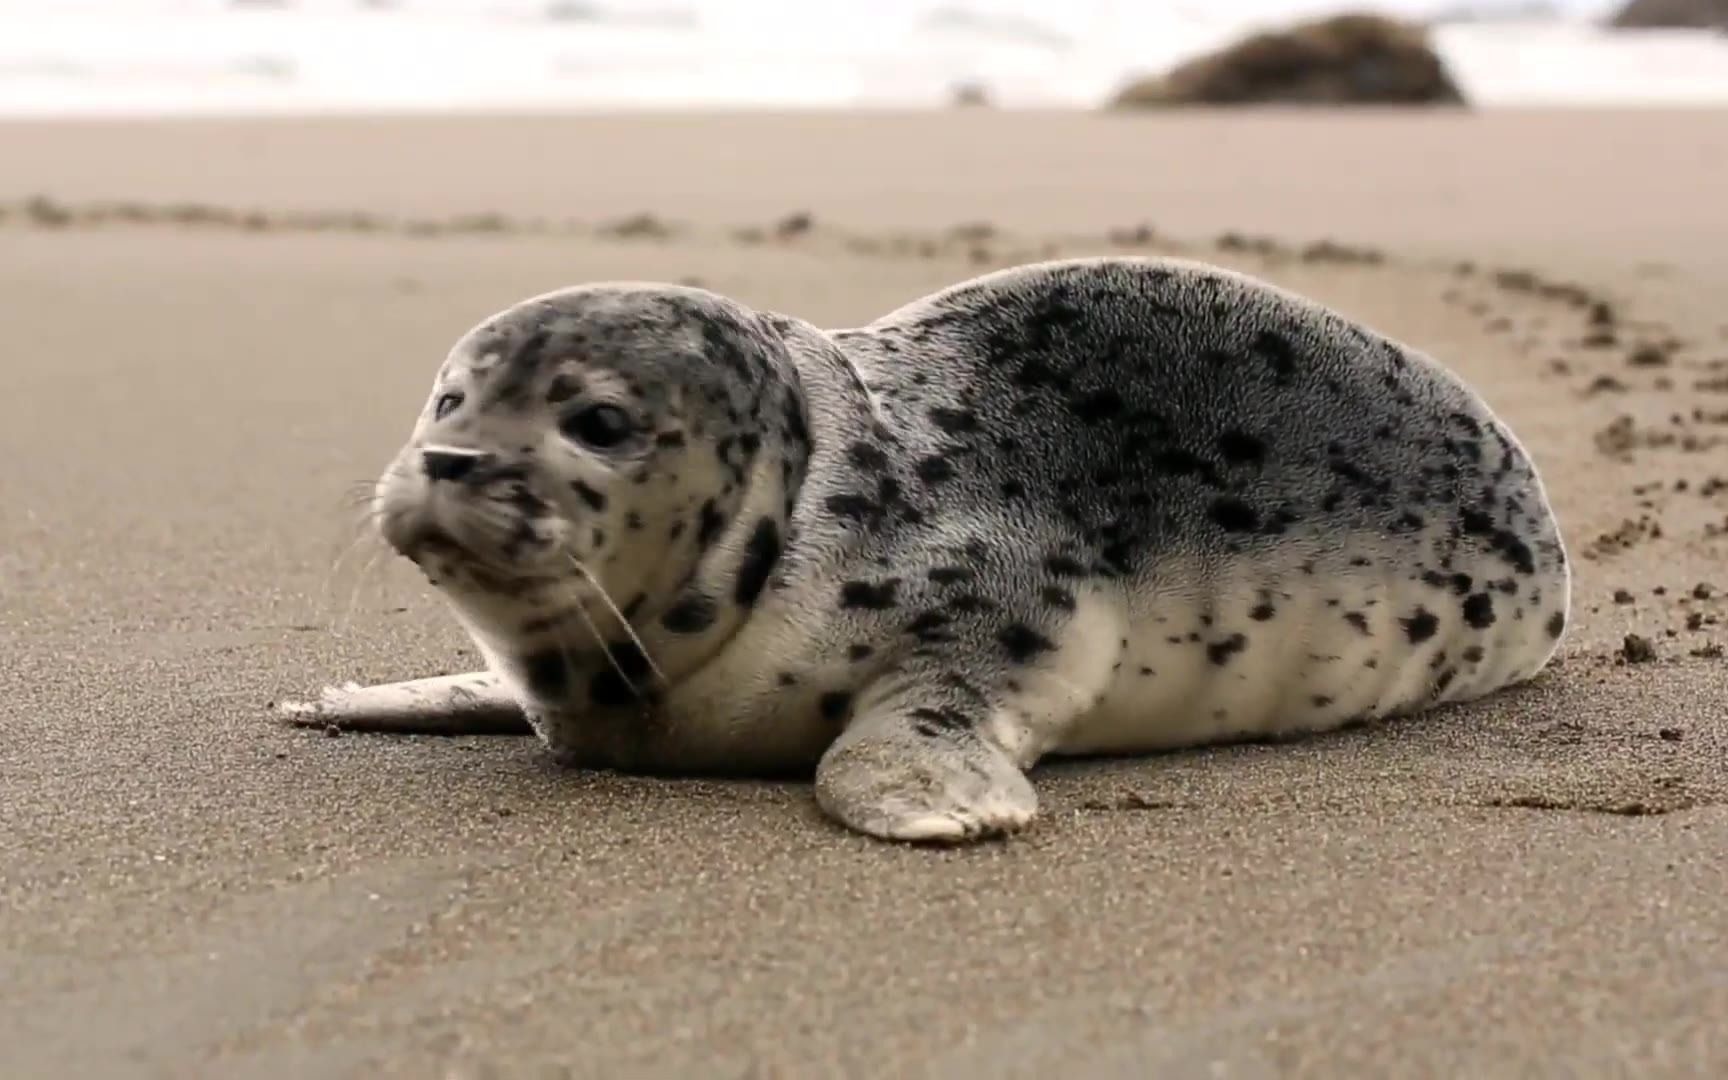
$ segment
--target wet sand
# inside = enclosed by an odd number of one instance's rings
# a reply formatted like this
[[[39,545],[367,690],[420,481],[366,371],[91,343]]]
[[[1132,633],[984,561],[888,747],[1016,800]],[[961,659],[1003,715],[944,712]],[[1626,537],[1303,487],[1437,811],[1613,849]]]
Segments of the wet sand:
[[[1728,328],[1727,113],[1120,118],[1002,114],[0,124],[0,322],[6,329],[0,421],[0,915],[0,1073],[7,1076],[1050,1075],[1706,1076],[1728,1065]],[[528,740],[332,737],[273,724],[266,706],[334,679],[389,680],[474,666],[464,640],[409,569],[360,542],[351,495],[397,447],[450,340],[482,315],[530,293],[591,277],[687,279],[832,326],[854,323],[978,270],[1053,253],[1172,251],[1253,271],[1330,303],[1456,366],[1505,415],[1544,471],[1576,563],[1575,618],[1556,664],[1530,686],[1419,718],[1280,746],[1249,746],[1041,768],[1042,819],[1023,839],[957,851],[903,850],[852,836],[823,821],[802,784],[654,780],[556,770]]]

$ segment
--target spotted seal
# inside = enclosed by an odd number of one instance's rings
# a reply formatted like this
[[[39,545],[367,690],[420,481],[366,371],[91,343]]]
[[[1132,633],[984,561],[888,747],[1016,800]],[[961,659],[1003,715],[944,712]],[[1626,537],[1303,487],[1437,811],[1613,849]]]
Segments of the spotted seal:
[[[872,837],[949,842],[1016,831],[1032,821],[1038,801],[1025,772],[1046,755],[1137,752],[1322,730],[1478,697],[1535,675],[1551,658],[1569,618],[1570,567],[1541,479],[1519,441],[1478,395],[1436,360],[1270,283],[1191,260],[1105,257],[1048,261],[986,274],[915,301],[862,327],[828,331],[700,289],[631,281],[576,286],[527,299],[483,321],[454,344],[410,437],[375,487],[381,534],[428,575],[486,660],[485,672],[369,687],[349,685],[289,708],[300,722],[386,730],[532,730],[564,763],[658,772],[770,773],[814,769],[816,802],[833,818]]]

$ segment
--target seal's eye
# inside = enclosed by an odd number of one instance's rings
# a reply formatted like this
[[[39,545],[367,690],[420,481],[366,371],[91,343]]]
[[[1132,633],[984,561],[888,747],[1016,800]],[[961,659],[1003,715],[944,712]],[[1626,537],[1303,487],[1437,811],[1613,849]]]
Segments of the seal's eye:
[[[464,395],[459,392],[450,392],[439,397],[435,405],[434,412],[435,419],[443,419],[461,405],[464,400]]]
[[[630,415],[617,406],[603,404],[588,406],[565,416],[560,425],[560,430],[568,437],[598,448],[611,448],[623,442],[632,432]]]

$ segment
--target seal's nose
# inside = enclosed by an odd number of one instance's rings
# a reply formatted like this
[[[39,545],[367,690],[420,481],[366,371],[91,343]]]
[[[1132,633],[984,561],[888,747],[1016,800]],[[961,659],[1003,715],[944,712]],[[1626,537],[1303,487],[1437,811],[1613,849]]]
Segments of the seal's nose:
[[[427,478],[433,481],[458,481],[469,475],[490,456],[483,452],[457,449],[439,448],[422,450],[422,467]]]

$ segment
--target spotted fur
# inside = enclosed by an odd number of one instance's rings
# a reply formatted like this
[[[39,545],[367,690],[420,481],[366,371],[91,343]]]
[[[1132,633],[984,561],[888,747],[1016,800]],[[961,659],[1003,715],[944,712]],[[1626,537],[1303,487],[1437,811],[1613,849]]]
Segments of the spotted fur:
[[[1050,753],[1131,752],[1328,728],[1480,696],[1535,675],[1551,657],[1569,617],[1570,569],[1541,481],[1517,439],[1472,390],[1434,360],[1307,300],[1242,275],[1180,260],[1111,258],[1048,262],[989,274],[923,298],[860,328],[826,331],[697,289],[631,283],[582,286],[530,299],[480,324],[451,351],[413,435],[378,487],[383,534],[434,579],[540,735],[563,761],[633,768],[724,772],[816,769],[817,800],[834,817],[873,836],[949,840],[1017,830],[1036,812],[1025,770]],[[618,417],[582,412],[608,403],[625,411],[631,430],[615,448],[584,444]],[[427,452],[474,456],[458,481],[428,479]]]

